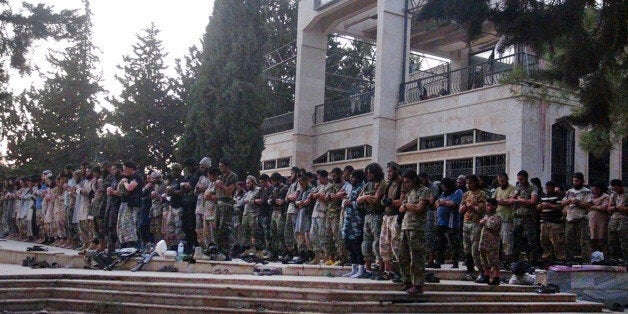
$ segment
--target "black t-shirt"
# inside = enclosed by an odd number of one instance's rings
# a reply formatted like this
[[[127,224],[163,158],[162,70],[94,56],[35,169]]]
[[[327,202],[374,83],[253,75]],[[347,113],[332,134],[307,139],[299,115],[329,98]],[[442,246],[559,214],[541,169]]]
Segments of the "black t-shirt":
[[[542,210],[540,214],[540,218],[541,222],[562,223],[563,219],[562,209],[558,208],[556,209],[546,209]],[[541,203],[546,202],[555,205],[561,200],[560,196],[557,194],[551,194],[541,198]]]
[[[169,192],[170,198],[170,204],[172,208],[179,208],[183,207],[183,195],[177,195],[173,192],[171,192],[170,194]],[[172,191],[177,191],[181,190],[182,177],[178,177],[170,181],[170,187]]]
[[[136,172],[128,178],[128,182],[136,181],[137,185],[134,189],[130,191],[124,196],[122,196],[121,201],[122,203],[127,202],[129,207],[141,207],[142,203],[142,188],[144,184],[142,177]]]

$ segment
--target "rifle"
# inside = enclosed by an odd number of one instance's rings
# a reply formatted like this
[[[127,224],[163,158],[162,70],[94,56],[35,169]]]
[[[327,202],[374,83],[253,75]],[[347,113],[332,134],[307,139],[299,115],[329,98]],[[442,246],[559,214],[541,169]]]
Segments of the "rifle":
[[[110,272],[115,266],[116,266],[121,263],[122,263],[122,265],[126,264],[130,259],[134,257],[139,256],[139,252],[137,249],[133,248],[124,248],[126,249],[121,249],[118,253],[118,258],[112,263],[103,269]]]
[[[137,265],[130,270],[133,272],[135,272],[141,270],[142,267],[150,261],[153,257],[157,255],[157,253],[154,249],[150,254],[146,254],[142,260],[138,261]]]

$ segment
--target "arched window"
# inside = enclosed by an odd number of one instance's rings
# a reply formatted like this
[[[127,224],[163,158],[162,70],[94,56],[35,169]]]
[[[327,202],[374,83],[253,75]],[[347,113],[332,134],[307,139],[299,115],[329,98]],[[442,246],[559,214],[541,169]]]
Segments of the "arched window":
[[[574,160],[575,138],[575,128],[564,122],[559,122],[552,125],[551,170],[551,179],[557,184],[565,188],[571,185],[571,176],[574,172]]]

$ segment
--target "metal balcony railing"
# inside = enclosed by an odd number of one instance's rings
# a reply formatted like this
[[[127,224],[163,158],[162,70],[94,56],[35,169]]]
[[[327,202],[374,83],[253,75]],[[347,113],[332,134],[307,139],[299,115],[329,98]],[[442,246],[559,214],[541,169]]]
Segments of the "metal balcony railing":
[[[511,72],[517,66],[521,66],[529,73],[539,69],[539,60],[536,56],[522,52],[459,69],[432,75],[427,75],[418,79],[407,82],[401,85],[399,97],[399,105],[403,105],[446,95],[454,94],[481,87],[499,84],[500,80]]]
[[[281,132],[293,129],[294,121],[294,112],[289,112],[287,113],[267,118],[263,120],[262,127],[262,131],[264,135]]]
[[[356,95],[350,97],[337,100],[316,106],[313,117],[314,124],[336,120],[366,113],[373,111],[374,91]]]

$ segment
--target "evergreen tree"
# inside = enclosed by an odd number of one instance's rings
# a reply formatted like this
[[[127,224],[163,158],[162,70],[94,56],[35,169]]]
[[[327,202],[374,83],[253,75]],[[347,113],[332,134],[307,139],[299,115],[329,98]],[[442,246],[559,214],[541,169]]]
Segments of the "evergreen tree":
[[[586,149],[606,150],[610,148],[612,136],[622,137],[628,135],[628,99],[626,95],[628,88],[628,2],[620,0],[589,1],[585,0],[552,1],[534,0],[507,0],[492,8],[487,0],[470,1],[464,0],[428,0],[421,10],[419,16],[420,20],[436,19],[442,21],[451,21],[466,28],[469,42],[478,37],[485,22],[492,22],[498,33],[505,36],[504,45],[523,45],[532,47],[537,54],[551,61],[551,68],[538,74],[537,78],[566,88],[574,92],[580,97],[583,107],[572,114],[568,119],[572,124],[592,130],[585,137]]]
[[[117,67],[123,71],[123,75],[115,77],[124,87],[118,98],[110,98],[115,110],[111,114],[111,123],[120,129],[121,134],[113,135],[123,144],[118,156],[124,160],[132,160],[143,166],[154,166],[164,168],[167,162],[172,160],[176,140],[183,132],[183,115],[185,111],[181,102],[176,99],[173,83],[164,73],[167,69],[163,59],[167,56],[163,51],[162,41],[158,39],[159,31],[153,23],[137,36],[137,43],[132,46],[133,54],[123,57],[124,65]]]
[[[14,160],[17,167],[46,165],[52,168],[60,168],[67,163],[77,164],[98,158],[100,147],[98,133],[103,127],[102,115],[96,111],[97,96],[102,90],[99,76],[93,73],[99,58],[94,53],[95,48],[91,41],[91,13],[88,2],[84,0],[85,14],[73,43],[63,51],[50,53],[47,58],[55,70],[46,79],[41,90],[32,90],[21,96],[19,102],[24,111],[21,119],[23,126],[16,134],[8,137],[9,160]]]
[[[203,42],[203,58],[196,84],[192,87],[188,100],[189,109],[186,120],[186,132],[180,143],[181,149],[180,158],[209,156],[215,161],[224,156],[233,160],[233,169],[241,175],[248,173],[257,173],[263,144],[261,132],[261,124],[264,117],[266,105],[263,98],[264,84],[261,74],[265,36],[263,20],[260,10],[261,0],[249,0],[239,1],[217,0]]]
[[[75,10],[64,10],[56,13],[52,7],[41,4],[32,4],[24,2],[19,7],[15,3],[10,5],[8,0],[0,0],[0,134],[0,138],[4,138],[23,123],[15,118],[22,113],[17,112],[18,108],[12,97],[12,93],[8,89],[8,82],[10,78],[8,71],[10,67],[16,69],[22,74],[31,72],[27,56],[34,42],[41,39],[52,39],[56,40],[71,39],[79,29],[82,22],[83,17],[78,15]]]

